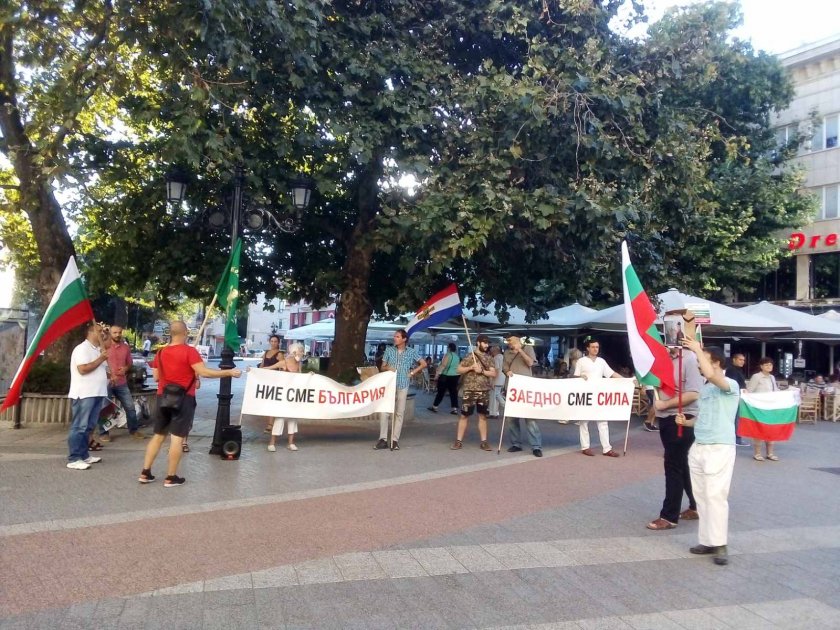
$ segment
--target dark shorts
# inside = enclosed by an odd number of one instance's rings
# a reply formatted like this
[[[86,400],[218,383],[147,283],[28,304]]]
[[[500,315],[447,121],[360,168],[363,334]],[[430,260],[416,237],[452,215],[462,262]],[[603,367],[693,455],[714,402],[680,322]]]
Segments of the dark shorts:
[[[155,434],[164,435],[170,433],[178,437],[185,438],[187,437],[192,427],[196,405],[196,399],[192,396],[185,396],[181,409],[177,411],[158,407],[158,411],[153,430]]]
[[[478,414],[487,416],[489,408],[489,391],[463,391],[462,401],[460,409],[461,414],[468,417],[477,409]]]
[[[654,390],[645,390],[645,392],[649,405],[652,406],[655,404],[655,395]]]

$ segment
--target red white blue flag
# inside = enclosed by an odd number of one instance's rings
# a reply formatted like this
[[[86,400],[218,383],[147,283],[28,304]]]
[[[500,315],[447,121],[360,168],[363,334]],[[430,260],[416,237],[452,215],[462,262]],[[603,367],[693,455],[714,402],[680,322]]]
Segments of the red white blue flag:
[[[457,287],[454,283],[433,296],[417,310],[414,317],[405,328],[409,337],[415,332],[443,323],[452,318],[457,317],[462,314],[462,307]]]

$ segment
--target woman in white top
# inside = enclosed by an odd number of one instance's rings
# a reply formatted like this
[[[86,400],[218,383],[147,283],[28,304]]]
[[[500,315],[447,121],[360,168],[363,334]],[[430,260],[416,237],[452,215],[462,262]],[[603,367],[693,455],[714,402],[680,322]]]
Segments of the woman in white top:
[[[747,391],[751,393],[760,393],[777,391],[778,387],[775,378],[772,373],[774,365],[772,360],[768,357],[762,357],[759,362],[759,371],[752,375],[747,384]],[[777,461],[780,459],[774,453],[774,443],[769,441],[765,441],[766,455],[766,459],[772,461]],[[761,453],[761,443],[758,439],[753,441],[754,455],[755,461],[764,461],[765,457]]]
[[[292,451],[297,451],[298,449],[294,442],[298,427],[296,420],[292,419],[274,418],[268,450],[272,453],[276,451],[275,441],[277,436],[282,435],[284,427],[287,424],[288,449]],[[304,355],[304,346],[298,342],[291,345],[285,358],[285,370],[289,372],[300,373],[301,360]]]

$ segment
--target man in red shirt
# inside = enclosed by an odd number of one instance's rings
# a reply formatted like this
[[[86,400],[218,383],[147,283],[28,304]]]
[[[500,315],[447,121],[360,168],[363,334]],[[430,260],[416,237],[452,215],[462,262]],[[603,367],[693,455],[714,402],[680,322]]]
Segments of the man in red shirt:
[[[127,375],[133,364],[129,346],[122,337],[123,331],[122,326],[112,325],[109,330],[113,344],[108,348],[108,357],[107,362],[110,373],[108,393],[109,398],[117,397],[125,411],[129,433],[134,439],[145,440],[146,436],[139,432],[139,426],[134,403],[128,386]]]
[[[154,376],[158,384],[157,394],[160,397],[166,384],[176,384],[186,389],[186,394],[179,410],[158,407],[158,412],[154,426],[154,434],[147,447],[144,460],[144,467],[138,479],[140,483],[152,483],[155,478],[151,472],[151,468],[167,434],[171,434],[167,471],[163,487],[173,487],[183,485],[185,478],[177,476],[177,469],[181,457],[183,441],[190,431],[196,407],[195,388],[197,377],[218,378],[229,376],[238,378],[242,375],[240,369],[219,370],[206,367],[197,350],[186,343],[188,330],[186,324],[181,321],[173,321],[170,325],[171,342],[158,352],[152,364]]]

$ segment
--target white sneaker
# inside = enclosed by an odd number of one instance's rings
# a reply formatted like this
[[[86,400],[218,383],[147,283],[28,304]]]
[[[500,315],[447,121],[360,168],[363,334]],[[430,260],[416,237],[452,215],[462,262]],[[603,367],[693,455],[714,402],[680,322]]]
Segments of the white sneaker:
[[[276,448],[275,445],[268,445],[267,450],[270,452],[276,452]]]
[[[78,470],[86,470],[90,468],[90,465],[86,463],[82,460],[77,460],[69,463],[65,466],[69,469]]]
[[[286,447],[291,451],[297,451],[299,450],[297,446],[294,444],[290,444]]]
[[[85,461],[83,462],[89,465],[101,462],[103,458],[94,456],[90,456],[86,459],[82,461]]]

